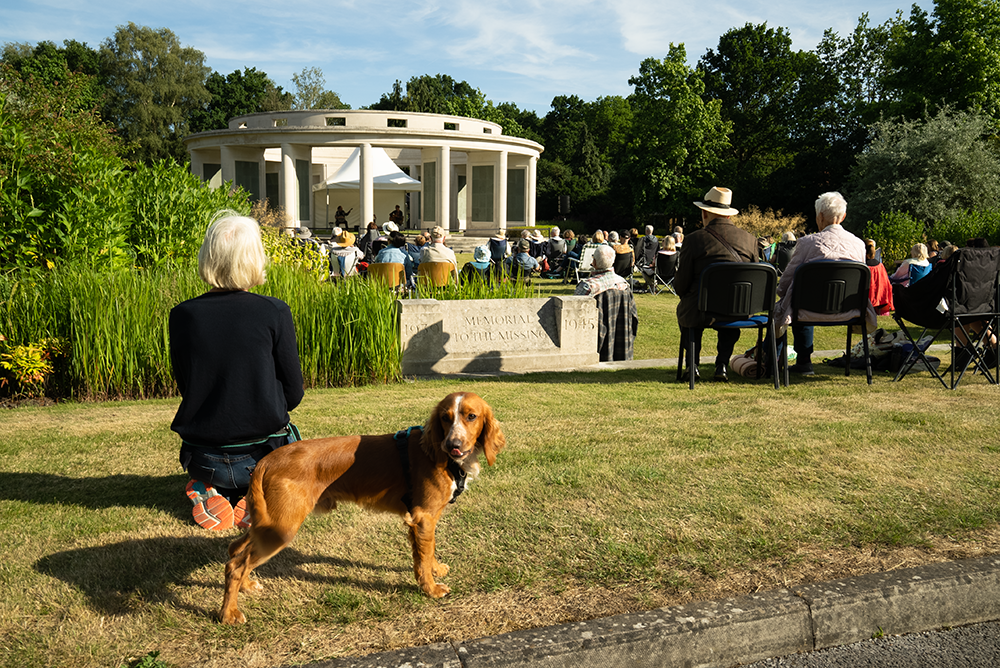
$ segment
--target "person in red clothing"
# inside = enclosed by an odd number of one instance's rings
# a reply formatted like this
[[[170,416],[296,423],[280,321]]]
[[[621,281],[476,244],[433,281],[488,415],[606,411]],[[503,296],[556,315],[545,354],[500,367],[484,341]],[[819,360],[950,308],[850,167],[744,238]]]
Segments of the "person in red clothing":
[[[199,275],[212,289],[172,308],[169,320],[170,353],[174,377],[183,398],[170,428],[181,436],[180,463],[191,479],[185,492],[194,504],[194,519],[203,527],[216,530],[249,525],[243,497],[248,489],[253,466],[269,452],[299,438],[288,416],[303,398],[303,383],[293,320],[288,304],[278,299],[249,292],[250,288],[264,283],[266,260],[257,221],[226,210],[209,227],[198,255]]]

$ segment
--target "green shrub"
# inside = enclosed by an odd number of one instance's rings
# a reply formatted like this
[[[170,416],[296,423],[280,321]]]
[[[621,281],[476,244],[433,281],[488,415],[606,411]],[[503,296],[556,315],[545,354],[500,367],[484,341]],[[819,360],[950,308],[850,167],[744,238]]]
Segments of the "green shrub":
[[[964,246],[967,240],[976,237],[985,237],[991,245],[1000,245],[1000,211],[994,210],[992,211],[967,211],[949,216],[935,223],[930,234],[939,241],[946,240],[958,246]]]
[[[866,231],[866,237],[873,239],[878,247],[882,249],[884,261],[895,261],[910,257],[910,250],[914,244],[921,242],[924,236],[925,227],[924,223],[903,212],[882,213],[878,222],[869,222]]]

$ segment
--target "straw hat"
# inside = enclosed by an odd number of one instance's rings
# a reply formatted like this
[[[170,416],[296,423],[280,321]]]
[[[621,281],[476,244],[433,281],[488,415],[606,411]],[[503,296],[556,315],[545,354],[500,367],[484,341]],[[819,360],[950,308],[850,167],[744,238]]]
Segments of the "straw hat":
[[[354,234],[348,231],[343,230],[340,235],[333,239],[334,243],[342,247],[348,247],[354,245],[356,238]]]
[[[703,198],[705,202],[694,202],[694,205],[704,210],[723,216],[733,216],[739,214],[738,210],[731,207],[732,195],[732,191],[727,188],[716,187],[712,187]]]

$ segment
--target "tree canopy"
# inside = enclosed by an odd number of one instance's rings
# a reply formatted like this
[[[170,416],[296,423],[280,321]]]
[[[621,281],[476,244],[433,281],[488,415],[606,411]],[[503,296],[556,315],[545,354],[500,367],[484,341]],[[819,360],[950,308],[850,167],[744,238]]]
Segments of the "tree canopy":
[[[990,198],[991,155],[1000,123],[1000,0],[936,0],[928,12],[917,6],[875,26],[864,13],[846,36],[828,29],[814,51],[794,51],[788,28],[749,23],[726,31],[690,68],[684,44],[670,45],[665,56],[644,59],[629,81],[633,94],[588,100],[576,95],[556,95],[544,116],[509,102],[495,103],[473,84],[438,72],[399,80],[369,108],[473,117],[499,123],[505,134],[533,139],[546,147],[538,163],[536,211],[541,219],[557,217],[561,199],[569,196],[573,216],[588,225],[639,225],[650,216],[691,216],[690,202],[713,184],[731,187],[740,206],[754,205],[793,212],[808,211],[819,192],[841,189],[851,202],[853,223],[863,224],[892,211],[911,211],[922,195],[897,183],[895,197],[888,197],[889,161],[892,141],[909,148],[894,155],[905,162],[892,167],[907,179],[912,169],[932,169],[921,157],[922,150],[985,189],[979,205],[1000,206]],[[230,118],[247,113],[293,109],[348,108],[316,66],[292,75],[294,93],[281,90],[267,74],[248,65],[227,75],[207,70],[202,52],[181,45],[172,31],[129,24],[121,27],[96,50],[78,42],[3,45],[2,61],[20,80],[47,91],[59,90],[73,73],[74,92],[64,98],[80,110],[99,109],[103,120],[124,140],[121,150],[130,161],[149,164],[166,157],[181,163],[187,158],[182,141],[186,133],[225,128]],[[922,207],[921,215],[938,216],[963,204],[936,186],[931,190],[942,211]],[[977,119],[978,141],[970,141],[972,118]],[[965,156],[965,164],[954,163],[955,155]]]
[[[150,164],[166,157],[183,163],[187,155],[181,140],[188,132],[191,114],[211,101],[211,95],[204,85],[210,71],[204,64],[204,53],[193,48],[182,46],[174,33],[166,28],[156,30],[131,23],[126,26],[119,26],[114,35],[103,42],[100,53],[106,88],[104,116],[115,125],[129,146],[129,153],[136,160]]]

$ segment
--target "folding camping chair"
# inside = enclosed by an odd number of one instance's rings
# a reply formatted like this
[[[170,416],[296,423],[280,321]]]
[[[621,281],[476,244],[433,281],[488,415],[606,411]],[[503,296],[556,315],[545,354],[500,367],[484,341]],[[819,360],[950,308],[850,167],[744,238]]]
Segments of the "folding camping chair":
[[[654,286],[669,291],[677,297],[677,294],[673,287],[673,283],[676,273],[677,264],[680,254],[678,253],[671,254],[661,253],[657,253],[654,277]],[[657,290],[657,295],[662,290]]]
[[[991,364],[986,356],[989,336],[1000,331],[1000,248],[961,248],[924,278],[907,288],[901,288],[894,293],[895,309],[893,316],[912,348],[901,364],[893,381],[901,380],[921,361],[921,370],[927,370],[947,388],[956,389],[971,363],[974,373],[981,372],[990,384],[1000,384],[1000,368],[995,356]],[[946,327],[950,330],[952,363],[947,371],[950,375],[947,381],[937,370],[917,343],[929,332],[935,339]],[[914,337],[904,320],[922,328],[920,334]]]

